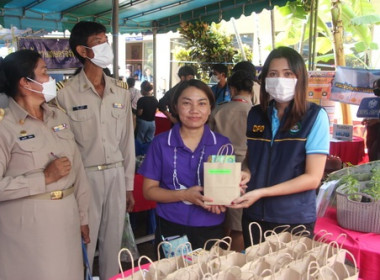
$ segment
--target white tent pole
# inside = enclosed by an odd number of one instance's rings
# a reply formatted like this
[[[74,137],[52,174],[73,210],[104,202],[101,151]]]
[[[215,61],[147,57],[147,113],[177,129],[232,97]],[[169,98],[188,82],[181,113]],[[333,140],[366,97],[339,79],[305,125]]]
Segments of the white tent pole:
[[[153,72],[154,96],[157,97],[157,89],[158,85],[157,80],[158,80],[157,75],[158,77],[157,66],[157,57],[156,53],[157,37],[156,39],[157,33],[157,23],[155,20],[153,23]]]
[[[234,17],[232,17],[231,20],[234,30],[235,34],[239,47],[240,48],[243,60],[245,61],[247,60],[246,56],[242,43],[240,35],[238,32],[236,25],[236,23]]]
[[[112,26],[113,46],[114,57],[113,66],[113,74],[115,79],[119,79],[119,75],[118,56],[118,41],[119,35],[118,37],[119,31],[118,21],[119,5],[119,0],[113,0],[112,19]]]

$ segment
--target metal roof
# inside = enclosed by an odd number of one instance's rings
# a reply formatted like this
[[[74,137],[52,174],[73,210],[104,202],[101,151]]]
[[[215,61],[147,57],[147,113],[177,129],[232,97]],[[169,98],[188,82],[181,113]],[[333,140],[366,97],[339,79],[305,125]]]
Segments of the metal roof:
[[[153,31],[153,27],[157,27],[157,32],[162,33],[170,31],[176,31],[182,21],[193,22],[197,21],[218,22],[223,19],[228,20],[232,17],[238,18],[242,15],[249,15],[253,12],[260,12],[264,8],[269,9],[276,5],[282,6],[286,4],[287,0],[121,0],[117,1],[107,0],[0,0],[0,24],[7,29],[14,26],[20,29],[44,30],[48,32],[70,30],[78,22],[84,20],[101,22],[111,31],[112,24],[112,12],[113,2],[119,2],[119,33],[144,33]]]

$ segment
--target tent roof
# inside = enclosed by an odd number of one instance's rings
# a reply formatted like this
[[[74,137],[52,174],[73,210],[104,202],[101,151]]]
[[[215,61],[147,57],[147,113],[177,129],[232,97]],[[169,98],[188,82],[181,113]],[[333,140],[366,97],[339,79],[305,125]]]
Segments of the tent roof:
[[[288,0],[119,0],[119,32],[124,33],[142,32],[143,33],[152,31],[154,25],[157,27],[157,32],[162,33],[170,31],[176,31],[179,26],[181,21],[193,22],[197,21],[214,22],[218,22],[223,19],[228,20],[232,17],[238,18],[242,15],[249,15],[253,12],[259,12],[265,8],[267,9],[272,8],[271,4],[280,6],[285,5]],[[26,29],[52,31],[58,31],[71,30],[76,23],[83,20],[99,22],[105,25],[109,31],[111,31],[112,21],[112,0],[0,0],[0,23],[3,27],[8,28],[14,26],[20,29]]]

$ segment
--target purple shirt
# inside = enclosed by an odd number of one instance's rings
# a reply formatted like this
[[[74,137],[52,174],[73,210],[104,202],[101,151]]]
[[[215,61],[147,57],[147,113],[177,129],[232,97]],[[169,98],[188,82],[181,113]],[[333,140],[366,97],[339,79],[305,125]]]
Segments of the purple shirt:
[[[216,133],[212,132],[206,124],[205,126],[203,136],[197,148],[192,152],[189,148],[185,146],[179,132],[180,125],[176,124],[171,130],[160,134],[155,137],[150,145],[148,152],[138,172],[140,174],[150,179],[161,182],[159,187],[172,190],[180,188],[176,182],[176,188],[173,183],[174,159],[174,151],[176,147],[177,160],[176,161],[178,182],[187,187],[198,185],[198,178],[203,186],[203,162],[207,162],[209,155],[216,155],[221,146],[230,142],[228,138]],[[221,224],[224,220],[225,214],[214,214],[197,205],[188,205],[181,202],[175,202],[173,203],[157,203],[156,211],[159,216],[169,221],[180,224],[190,226],[212,226]],[[197,171],[199,165],[199,173]],[[202,157],[202,150],[204,153]]]

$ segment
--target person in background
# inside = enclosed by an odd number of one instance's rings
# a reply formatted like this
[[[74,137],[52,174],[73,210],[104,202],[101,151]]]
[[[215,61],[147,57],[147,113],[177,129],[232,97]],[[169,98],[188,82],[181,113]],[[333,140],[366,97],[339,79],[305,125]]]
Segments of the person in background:
[[[83,64],[83,68],[81,72],[66,82],[64,87],[58,92],[57,99],[60,106],[65,110],[69,117],[91,187],[93,198],[90,207],[90,217],[89,224],[92,242],[87,248],[90,265],[92,265],[97,241],[99,250],[99,271],[101,280],[107,280],[118,272],[117,257],[121,244],[126,209],[131,212],[135,203],[132,195],[135,169],[135,152],[131,102],[123,82],[109,77],[103,73],[103,68],[111,63],[113,59],[112,49],[107,40],[106,29],[103,25],[95,22],[82,21],[77,23],[72,29],[69,41],[71,49],[75,55]]]
[[[174,87],[167,91],[164,95],[159,101],[158,109],[174,124],[178,122],[176,118],[172,116],[173,109],[171,106],[171,99],[174,94],[176,90],[183,81],[188,81],[192,79],[194,79],[195,73],[194,69],[192,67],[188,66],[182,66],[181,68],[180,66],[178,73],[178,77],[180,78],[180,82],[175,85]]]
[[[218,105],[231,101],[231,96],[229,88],[227,83],[228,69],[226,65],[222,64],[216,64],[212,66],[212,80],[216,82],[218,84],[212,85],[211,89],[214,94],[216,102],[216,105]]]
[[[232,98],[231,102],[225,103],[218,106],[212,111],[209,122],[210,129],[223,135],[229,138],[234,148],[237,163],[238,162],[242,162],[245,157],[247,149],[247,137],[240,132],[245,130],[247,125],[247,117],[252,105],[253,87],[254,81],[251,74],[245,71],[237,70],[228,80],[228,86],[229,86]],[[231,249],[240,252],[244,249],[244,243],[241,223],[242,213],[242,209],[227,209],[225,225],[227,235],[231,236],[232,240]]]
[[[140,81],[142,77],[142,73],[141,64],[137,64],[137,68],[134,72],[133,74],[137,79],[138,80]]]
[[[144,70],[144,74],[142,76],[141,81],[144,82],[142,81],[147,81],[151,83],[153,83],[153,77],[151,73],[151,69],[148,67],[147,66]]]
[[[75,142],[67,116],[57,108],[47,104],[56,94],[55,80],[48,76],[46,64],[38,53],[30,50],[20,50],[8,55],[0,65],[0,90],[9,97],[9,109],[1,109],[0,130],[0,279],[22,279],[26,277],[42,280],[83,279],[83,262],[81,244],[81,236],[85,243],[89,243],[88,211],[90,198],[90,189],[78,148]]]
[[[329,123],[327,113],[322,107],[306,101],[306,95],[308,76],[303,58],[293,49],[286,47],[279,47],[270,53],[263,66],[261,78],[260,105],[254,106],[249,113],[247,123],[246,134],[248,141],[248,149],[246,158],[244,162],[245,170],[251,172],[251,179],[246,193],[233,201],[231,207],[236,208],[244,208],[243,213],[242,223],[245,246],[250,246],[249,226],[250,222],[257,222],[262,228],[263,232],[271,230],[280,225],[290,225],[289,231],[301,224],[305,226],[312,236],[316,219],[316,190],[320,184],[329,150]],[[252,233],[254,244],[259,243],[261,237],[258,230],[254,227]]]
[[[256,68],[251,62],[247,61],[242,61],[240,62],[239,62],[234,66],[232,70],[232,74],[239,70],[248,72],[249,74],[251,79],[255,82],[253,87],[253,91],[254,93],[252,97],[252,103],[254,104],[258,104],[259,102],[260,96],[259,98],[260,90],[260,82],[258,78],[256,76]]]
[[[367,133],[366,140],[366,146],[368,150],[368,153],[369,161],[373,161],[378,160],[380,159],[380,120],[378,119],[364,119],[362,123],[366,126]],[[378,79],[373,82],[373,90],[374,94],[378,97],[380,96],[380,79]]]
[[[126,80],[127,79],[131,77],[131,70],[128,68],[127,67],[125,72],[126,74],[125,78],[126,76]]]
[[[225,207],[205,205],[204,201],[211,201],[202,195],[203,189],[202,185],[203,177],[203,165],[210,155],[216,155],[222,145],[230,143],[228,138],[211,131],[206,123],[214,105],[214,96],[209,86],[201,81],[193,79],[180,84],[174,94],[172,101],[173,115],[178,118],[179,123],[175,124],[172,129],[155,136],[149,148],[146,156],[138,173],[144,176],[143,187],[143,194],[146,199],[158,202],[156,210],[158,217],[155,238],[156,247],[164,238],[186,234],[193,248],[201,248],[208,239],[222,238],[224,235],[223,226]]]
[[[136,80],[133,78],[128,78],[127,81],[128,87],[128,91],[130,94],[131,103],[133,116],[133,125],[135,129],[136,127],[136,121],[137,105],[137,101],[142,97],[141,93],[139,89],[135,88],[135,84]]]
[[[155,132],[155,115],[157,108],[158,104],[158,100],[152,95],[153,87],[151,83],[145,80],[141,85],[141,93],[143,96],[138,100],[137,105],[137,119],[136,136],[136,140],[143,144],[150,143],[153,139]]]
[[[139,78],[137,74],[134,74],[133,77],[134,80],[135,78],[135,86],[136,88],[140,88],[141,84],[141,80],[140,82]]]

